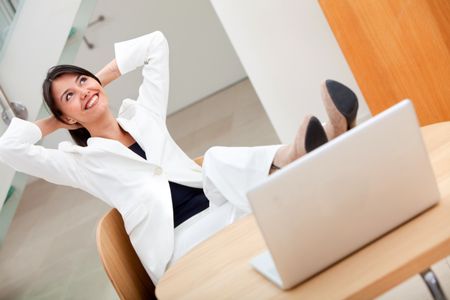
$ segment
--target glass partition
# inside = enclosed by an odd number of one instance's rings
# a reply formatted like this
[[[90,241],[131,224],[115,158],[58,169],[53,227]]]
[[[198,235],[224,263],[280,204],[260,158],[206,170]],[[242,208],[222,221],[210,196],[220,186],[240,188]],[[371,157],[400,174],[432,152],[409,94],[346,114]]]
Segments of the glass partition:
[[[9,124],[14,116],[15,115],[11,107],[11,105],[0,87],[0,111],[1,119],[3,124],[0,127],[1,128],[2,128]],[[0,129],[0,133],[4,132]]]
[[[20,0],[0,0],[0,53],[4,44],[11,26],[12,26],[13,21],[19,6],[20,2]]]

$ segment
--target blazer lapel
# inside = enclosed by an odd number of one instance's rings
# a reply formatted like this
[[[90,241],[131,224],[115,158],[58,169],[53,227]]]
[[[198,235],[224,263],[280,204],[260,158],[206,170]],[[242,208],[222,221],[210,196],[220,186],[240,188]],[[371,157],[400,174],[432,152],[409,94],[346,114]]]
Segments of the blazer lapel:
[[[153,164],[157,165],[161,165],[162,154],[164,143],[164,139],[162,134],[160,128],[152,124],[138,124],[134,118],[133,119],[117,118],[118,122],[125,131],[129,132],[146,153],[147,161]]]
[[[136,141],[144,150],[147,156],[147,161],[159,166],[161,165],[163,150],[164,152],[165,138],[163,132],[158,124],[149,120],[144,124],[140,124],[135,118],[129,119],[121,118],[117,118],[117,120],[124,130],[130,133]]]

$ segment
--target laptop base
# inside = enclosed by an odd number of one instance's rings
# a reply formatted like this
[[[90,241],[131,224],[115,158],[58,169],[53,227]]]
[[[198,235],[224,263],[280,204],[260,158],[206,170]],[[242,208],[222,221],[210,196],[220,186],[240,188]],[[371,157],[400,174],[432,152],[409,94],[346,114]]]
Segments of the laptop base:
[[[250,262],[251,266],[278,287],[282,289],[285,289],[281,278],[276,268],[275,264],[269,251],[267,250],[252,258]]]

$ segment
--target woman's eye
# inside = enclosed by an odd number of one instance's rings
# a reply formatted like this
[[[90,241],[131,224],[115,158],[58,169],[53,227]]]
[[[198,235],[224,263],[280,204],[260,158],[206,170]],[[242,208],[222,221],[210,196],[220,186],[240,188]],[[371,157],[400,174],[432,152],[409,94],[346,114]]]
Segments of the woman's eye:
[[[82,84],[86,82],[87,80],[87,78],[85,77],[81,77],[80,80],[81,85]]]
[[[69,92],[68,94],[67,92],[65,99],[66,97],[66,101],[69,101],[71,98],[73,94],[74,93]]]

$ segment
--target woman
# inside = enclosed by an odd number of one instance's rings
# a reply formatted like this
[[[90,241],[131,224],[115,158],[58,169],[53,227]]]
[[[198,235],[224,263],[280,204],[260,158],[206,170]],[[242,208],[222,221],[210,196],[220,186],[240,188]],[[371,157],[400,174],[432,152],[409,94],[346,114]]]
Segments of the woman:
[[[168,44],[162,33],[154,32],[135,39],[115,44],[115,58],[95,75],[81,68],[66,65],[53,67],[49,71],[43,85],[44,98],[53,115],[33,123],[14,118],[8,129],[0,139],[0,160],[21,171],[57,184],[67,185],[84,190],[118,209],[124,220],[126,230],[136,251],[155,285],[168,266],[194,246],[250,210],[244,191],[268,175],[347,130],[355,121],[358,104],[356,97],[348,88],[334,81],[327,81],[323,86],[323,98],[330,120],[324,128],[316,118],[309,116],[305,118],[292,144],[245,148],[213,147],[206,152],[202,169],[183,152],[172,139],[165,124],[169,85]],[[124,99],[117,119],[108,108],[108,99],[103,87],[120,76],[143,65],[143,82],[140,86],[138,100]],[[61,127],[69,130],[77,145],[63,141],[57,149],[48,149],[34,144]]]

